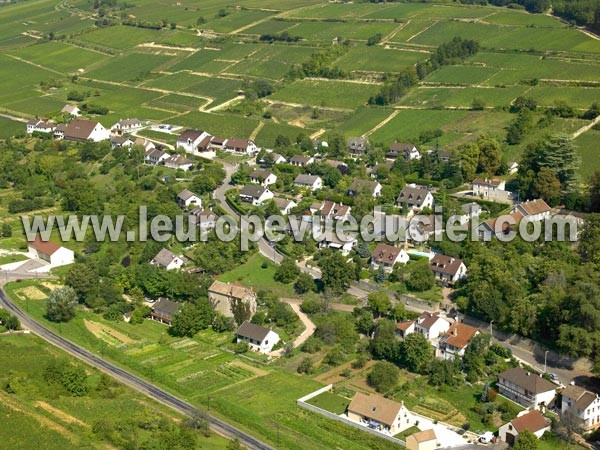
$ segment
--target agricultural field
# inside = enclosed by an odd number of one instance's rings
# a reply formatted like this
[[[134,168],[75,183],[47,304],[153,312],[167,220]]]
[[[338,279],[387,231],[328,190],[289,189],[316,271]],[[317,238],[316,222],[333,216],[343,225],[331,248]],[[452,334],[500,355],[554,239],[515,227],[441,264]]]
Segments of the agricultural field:
[[[100,431],[99,423],[113,427],[117,425],[124,427],[155,418],[163,420],[168,424],[174,425],[182,418],[167,408],[116,382],[111,381],[107,391],[102,391],[99,386],[106,381],[97,370],[87,367],[33,335],[0,335],[0,362],[5,369],[0,377],[4,385],[10,387],[0,392],[1,404],[0,410],[4,424],[0,431],[0,438],[5,446],[15,448],[38,448],[53,449],[76,448],[100,448],[111,447]],[[81,396],[73,396],[47,383],[43,377],[45,368],[56,363],[65,363],[84,369],[87,375],[88,394]],[[228,441],[217,435],[202,437],[198,436],[198,445],[208,449],[224,449]],[[151,445],[157,441],[157,435],[149,429],[135,425],[136,440],[139,445]]]

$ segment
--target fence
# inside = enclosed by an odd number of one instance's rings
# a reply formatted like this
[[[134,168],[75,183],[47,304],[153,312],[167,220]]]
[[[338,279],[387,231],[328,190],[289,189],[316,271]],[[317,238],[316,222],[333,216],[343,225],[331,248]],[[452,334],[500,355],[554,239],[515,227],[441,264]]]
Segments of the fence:
[[[349,425],[355,428],[369,433],[380,438],[382,438],[404,447],[406,446],[405,441],[398,439],[362,425],[343,417],[322,409],[316,406],[307,403],[305,402],[325,392],[331,391],[334,385],[330,384],[299,399],[297,401],[298,406],[326,417],[327,418]]]

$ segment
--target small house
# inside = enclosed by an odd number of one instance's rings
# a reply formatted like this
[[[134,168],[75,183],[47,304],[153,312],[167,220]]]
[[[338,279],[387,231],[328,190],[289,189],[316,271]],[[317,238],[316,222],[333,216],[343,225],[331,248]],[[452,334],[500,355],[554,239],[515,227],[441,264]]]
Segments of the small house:
[[[186,208],[191,206],[202,207],[202,201],[200,197],[194,193],[187,189],[182,190],[177,196],[177,200],[179,205]]]
[[[313,163],[314,163],[314,158],[311,156],[309,156],[298,154],[291,157],[290,161],[289,161],[291,165],[298,167],[305,167]]]
[[[101,142],[110,138],[110,132],[104,128],[104,126],[98,122],[82,119],[73,119],[62,131],[62,138],[65,140],[85,142],[83,141]]]
[[[453,361],[457,356],[461,358],[464,356],[465,351],[471,340],[476,335],[480,333],[476,328],[460,322],[455,322],[450,327],[444,336],[440,339],[436,353],[437,358]]]
[[[165,324],[170,326],[175,315],[179,312],[181,308],[181,304],[176,302],[171,301],[164,297],[160,297],[151,307],[150,319],[160,323]]]
[[[363,136],[359,137],[352,137],[348,138],[347,142],[347,146],[350,156],[354,158],[359,158],[366,154],[369,146],[369,142],[367,138]]]
[[[81,110],[75,105],[66,104],[61,110],[61,113],[64,114],[74,117],[78,117],[81,116]]]
[[[180,269],[185,262],[183,257],[175,255],[174,253],[167,249],[163,247],[158,253],[151,261],[150,264],[158,266],[168,270]]]
[[[525,218],[532,222],[537,222],[545,220],[550,218],[551,214],[551,209],[549,205],[542,199],[536,199],[534,200],[528,200],[524,202],[518,203],[512,210],[512,212],[517,212],[521,213]]]
[[[37,235],[33,240],[28,242],[28,253],[33,257],[48,262],[51,266],[56,267],[71,264],[74,262],[74,252],[71,250],[51,241],[43,241],[39,235]]]
[[[198,130],[187,129],[179,135],[176,141],[176,148],[182,148],[186,152],[192,154],[197,153],[197,148],[200,143],[208,136],[208,133],[204,131]]]
[[[323,184],[322,180],[319,176],[306,174],[298,174],[294,181],[295,186],[303,188],[307,188],[313,191],[315,191],[322,188]]]
[[[432,208],[434,204],[434,199],[432,194],[427,187],[414,184],[409,184],[403,188],[396,200],[397,205],[407,209],[413,212],[419,212],[426,208]]]
[[[477,178],[472,183],[472,187],[473,195],[478,196],[484,199],[493,201],[501,198],[505,198],[506,194],[505,189],[505,181],[496,179],[492,179],[484,178],[485,179]]]
[[[467,268],[463,261],[460,259],[444,255],[440,253],[436,253],[430,261],[429,266],[434,274],[436,281],[437,281],[444,285],[453,285],[460,280],[466,278]]]
[[[409,256],[403,248],[396,247],[383,243],[379,243],[375,248],[371,255],[371,264],[373,269],[378,270],[382,265],[386,272],[391,272],[396,264],[405,264],[410,260]]]
[[[277,207],[279,208],[281,215],[288,215],[292,209],[298,206],[296,202],[292,200],[279,197],[274,197],[273,199]]]
[[[439,315],[439,313],[424,312],[415,320],[415,331],[425,336],[428,340],[437,339],[441,335],[446,333],[450,327],[450,323]]]
[[[225,141],[224,147],[224,151],[239,154],[251,155],[252,154],[258,153],[259,149],[253,141],[246,139],[230,138]]]
[[[182,170],[186,172],[190,170],[193,166],[193,162],[184,156],[179,154],[174,154],[165,159],[164,163],[165,167],[178,170]]]
[[[277,177],[272,171],[265,169],[255,169],[250,175],[250,181],[253,183],[259,184],[265,187],[276,183]]]
[[[111,128],[111,130],[114,134],[121,135],[125,133],[130,133],[137,130],[143,128],[143,123],[138,119],[124,119],[126,120],[121,120],[113,125]]]
[[[408,161],[421,159],[421,155],[416,146],[412,144],[395,142],[390,145],[389,149],[385,156],[389,160],[395,160],[399,157],[402,157]]]
[[[280,338],[277,333],[270,329],[247,321],[244,321],[240,326],[236,332],[236,342],[246,342],[253,351],[263,354],[267,354],[271,352],[274,346],[279,342]]]
[[[406,441],[406,448],[409,450],[434,450],[438,448],[438,440],[434,430],[432,428],[428,430],[420,431],[407,436]]]
[[[274,194],[266,187],[257,185],[245,185],[241,190],[239,195],[241,199],[245,202],[250,203],[255,206],[261,206],[265,204],[265,202],[273,198]]]
[[[519,434],[526,430],[534,434],[538,439],[542,437],[545,432],[550,431],[551,427],[550,421],[541,414],[539,410],[532,410],[534,411],[524,412],[516,418],[505,424],[500,427],[498,433],[500,440],[512,446],[518,441]]]
[[[348,193],[351,197],[364,192],[374,198],[378,198],[381,194],[382,186],[379,182],[372,180],[367,180],[355,179],[349,187]]]
[[[527,408],[540,409],[544,409],[552,403],[556,395],[556,385],[541,376],[519,367],[515,367],[499,374],[497,386],[500,394],[521,405]]]

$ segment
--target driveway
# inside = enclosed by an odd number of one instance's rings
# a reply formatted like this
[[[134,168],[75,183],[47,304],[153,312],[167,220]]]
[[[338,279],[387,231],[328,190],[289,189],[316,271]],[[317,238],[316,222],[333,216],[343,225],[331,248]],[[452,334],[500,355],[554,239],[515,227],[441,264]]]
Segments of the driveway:
[[[315,324],[309,319],[307,315],[300,310],[299,300],[293,299],[289,299],[283,298],[282,301],[289,304],[294,311],[298,316],[305,327],[305,330],[295,339],[293,343],[293,347],[296,348],[303,344],[310,336],[312,336],[316,328]],[[279,349],[271,352],[268,356],[275,357],[279,357],[283,354],[284,348]]]

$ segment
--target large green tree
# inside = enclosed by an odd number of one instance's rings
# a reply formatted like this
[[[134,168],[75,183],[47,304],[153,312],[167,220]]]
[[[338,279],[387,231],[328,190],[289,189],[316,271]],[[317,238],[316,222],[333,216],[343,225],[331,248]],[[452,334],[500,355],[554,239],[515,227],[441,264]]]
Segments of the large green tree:
[[[77,295],[74,289],[69,286],[63,286],[52,291],[47,299],[46,308],[46,315],[49,320],[56,322],[67,322],[73,318],[76,313]]]
[[[339,252],[333,252],[328,255],[323,257],[319,260],[318,265],[321,270],[321,278],[325,287],[333,292],[340,293],[347,289],[352,279],[352,274],[354,273],[353,264],[347,262],[346,258]]]

